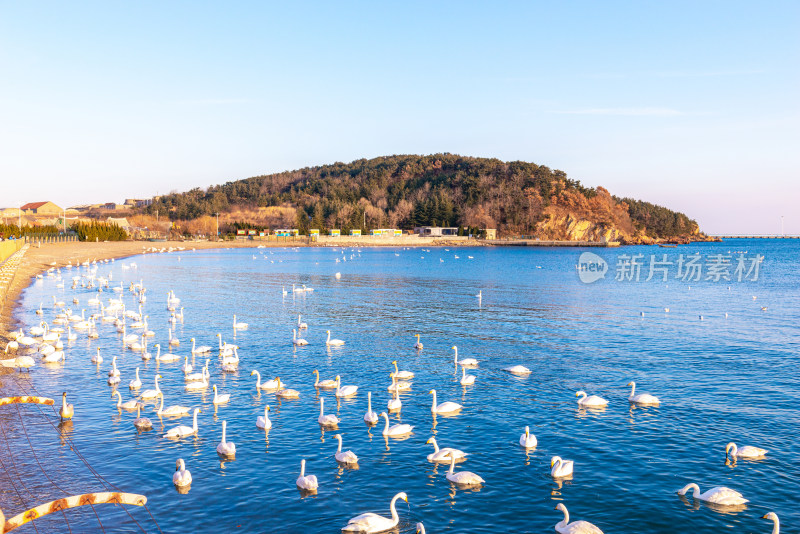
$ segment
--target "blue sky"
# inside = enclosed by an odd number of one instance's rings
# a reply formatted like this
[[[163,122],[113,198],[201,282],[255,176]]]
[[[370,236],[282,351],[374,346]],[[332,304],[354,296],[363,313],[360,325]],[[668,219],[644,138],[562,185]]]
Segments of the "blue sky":
[[[448,2],[279,3],[231,2],[0,2],[0,206],[49,199],[61,205],[117,201],[308,166],[390,154],[446,152],[534,162],[563,170],[588,186],[602,185],[619,196],[632,196],[687,212],[709,233],[777,233],[784,214],[786,232],[800,234],[800,2]]]

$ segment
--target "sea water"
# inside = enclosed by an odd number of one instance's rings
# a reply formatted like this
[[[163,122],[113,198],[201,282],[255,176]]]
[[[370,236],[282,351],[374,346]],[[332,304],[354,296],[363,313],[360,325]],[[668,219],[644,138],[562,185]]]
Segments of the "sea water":
[[[549,532],[562,517],[554,505],[564,502],[573,520],[589,520],[608,533],[697,532],[769,533],[772,524],[759,516],[776,511],[788,530],[800,523],[800,461],[796,452],[800,308],[797,240],[730,240],[672,248],[630,247],[601,249],[505,248],[281,248],[191,251],[151,254],[96,265],[95,276],[111,277],[110,286],[124,285],[123,298],[130,310],[139,306],[128,286],[141,281],[146,289],[143,312],[162,352],[168,349],[168,291],[180,298],[185,318],[175,326],[177,363],[143,362],[139,354],[125,349],[113,324],[98,323],[99,340],[80,338],[66,346],[66,364],[38,365],[6,383],[13,389],[59,398],[63,390],[75,407],[74,421],[61,427],[51,411],[48,424],[34,407],[2,408],[5,467],[23,478],[24,488],[4,488],[0,502],[7,517],[31,505],[68,494],[102,490],[103,486],[69,448],[72,444],[99,474],[121,490],[148,496],[148,508],[163,532],[338,532],[351,516],[370,511],[389,516],[389,499],[404,490],[410,503],[398,502],[399,532],[412,532],[418,520],[431,532]],[[156,372],[167,403],[201,408],[198,435],[176,441],[161,437],[173,425],[191,425],[191,417],[158,419],[151,401],[142,414],[154,422],[154,430],[138,433],[132,423],[136,412],[118,412],[106,379],[114,354],[122,376],[118,389],[126,401],[134,396],[127,386],[138,366],[144,389],[152,388]],[[71,277],[90,273],[86,267],[60,271],[64,288],[54,276],[36,280],[26,292],[17,316],[26,327],[54,318],[53,294],[75,312],[98,313],[86,300],[97,295],[105,303],[121,293],[71,287]],[[63,531],[64,517],[74,532],[99,530],[136,531],[140,528],[121,508],[107,505],[68,511],[35,521],[40,531]],[[407,440],[382,437],[383,421],[371,428],[363,422],[369,390],[376,413],[386,409],[392,360],[415,374],[410,391],[401,393],[402,411],[390,419],[415,426]],[[214,407],[212,390],[186,393],[181,366],[186,355],[199,371],[206,356],[190,357],[191,338],[210,347],[210,382],[232,397],[228,404]],[[486,480],[482,488],[460,489],[446,480],[447,465],[427,462],[432,435],[442,447],[455,447],[469,454],[455,469],[472,471]],[[705,489],[729,486],[751,500],[742,511],[716,510],[675,492],[691,481]],[[298,400],[281,400],[255,389],[254,369],[300,392]],[[576,267],[583,252],[597,254],[609,266],[605,278],[583,284]],[[358,395],[337,401],[332,392],[313,388],[315,368],[325,380],[341,375],[343,385],[359,385]],[[764,460],[726,462],[725,446],[729,441],[769,449]],[[238,373],[222,372],[217,335],[239,346]],[[177,458],[183,458],[194,479],[189,493],[179,494],[170,481]],[[302,458],[320,483],[317,495],[302,495],[295,486]],[[359,459],[357,470],[340,467],[334,459],[337,431]],[[462,358],[477,358],[475,385],[462,387],[452,346]],[[550,458],[556,455],[575,461],[574,476],[561,482],[550,477]],[[430,389],[437,389],[438,402],[453,401],[465,406],[456,417],[432,416]],[[659,407],[635,407],[628,402],[629,382],[661,399]],[[216,455],[223,419],[238,452],[231,462]],[[606,410],[579,409],[574,393],[579,390],[608,399]],[[338,431],[324,430],[317,424],[320,398],[341,420]],[[704,269],[699,280],[676,275],[690,256],[699,253]],[[706,280],[716,255],[730,258],[729,276]],[[308,346],[294,348],[291,335],[301,314]],[[148,532],[157,529],[145,510],[127,508]],[[527,425],[539,444],[527,452],[517,443]],[[269,404],[273,428],[267,434],[254,424]],[[510,365],[526,365],[533,373],[520,378],[502,370]],[[326,349],[326,329],[346,345]],[[99,346],[104,361],[98,368],[89,361]],[[250,328],[233,332],[233,314]],[[314,288],[313,293],[292,292],[292,284]],[[651,261],[665,268],[648,279]],[[735,272],[740,254],[748,270]],[[641,266],[638,282],[629,257]],[[412,348],[418,332],[425,349]],[[9,423],[21,416],[24,428]]]

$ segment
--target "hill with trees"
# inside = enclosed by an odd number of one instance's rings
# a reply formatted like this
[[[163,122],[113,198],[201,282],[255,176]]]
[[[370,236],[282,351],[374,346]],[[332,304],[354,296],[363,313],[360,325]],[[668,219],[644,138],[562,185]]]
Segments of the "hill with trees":
[[[344,233],[350,229],[394,228],[411,229],[417,226],[458,226],[474,228],[497,228],[500,235],[511,236],[522,235],[553,239],[604,239],[639,242],[651,239],[686,239],[699,234],[698,224],[685,215],[647,202],[613,197],[603,188],[588,188],[562,171],[527,162],[468,157],[445,153],[432,155],[397,155],[320,166],[233,181],[220,185],[162,196],[144,209],[145,213],[166,215],[179,226],[190,227],[192,221],[207,221],[218,212],[230,224],[237,223],[238,227],[295,227],[303,233],[310,228],[340,228]]]

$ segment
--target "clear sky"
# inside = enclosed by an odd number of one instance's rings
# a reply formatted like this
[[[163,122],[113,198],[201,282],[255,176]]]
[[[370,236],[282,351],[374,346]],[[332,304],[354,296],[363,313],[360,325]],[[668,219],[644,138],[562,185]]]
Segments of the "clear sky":
[[[710,233],[780,233],[780,215],[784,215],[786,233],[800,233],[800,2],[702,1],[679,2],[579,2],[149,2],[0,2],[0,207],[47,199],[64,206],[141,197],[307,166],[393,154],[446,152],[533,162],[562,170],[583,183],[684,211]]]

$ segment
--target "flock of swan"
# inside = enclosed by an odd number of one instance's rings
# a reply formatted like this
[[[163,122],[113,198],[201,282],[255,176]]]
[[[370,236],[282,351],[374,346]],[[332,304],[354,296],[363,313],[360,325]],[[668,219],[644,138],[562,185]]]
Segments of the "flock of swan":
[[[64,363],[66,359],[62,335],[69,341],[75,340],[72,328],[92,339],[98,338],[98,323],[113,324],[122,338],[124,350],[141,356],[144,362],[154,357],[148,350],[148,340],[156,335],[149,328],[143,309],[147,297],[143,282],[130,284],[129,290],[138,300],[138,310],[127,309],[122,298],[110,299],[106,307],[98,298],[90,299],[90,306],[100,307],[99,313],[77,315],[54,296],[52,325],[42,319],[38,325],[16,332],[5,349],[6,354],[27,350],[26,354],[19,353],[13,362],[21,370],[35,366],[32,355],[39,354],[46,364]],[[163,377],[157,371],[152,378],[153,388],[143,390],[138,368],[127,386],[136,397],[126,400],[117,388],[123,382],[114,354],[107,374],[107,384],[112,387],[111,397],[119,411],[137,412],[132,424],[140,431],[153,429],[152,421],[141,414],[147,402],[155,402],[157,417],[192,417],[192,425],[178,425],[168,429],[162,436],[167,439],[180,439],[198,434],[198,415],[202,409],[178,405],[165,406],[165,397],[157,382]],[[391,362],[390,383],[386,390],[392,394],[385,410],[378,413],[372,407],[372,391],[367,391],[367,406],[362,420],[369,426],[378,425],[382,417],[384,423],[381,434],[388,439],[409,436],[415,426],[402,423],[392,425],[388,414],[399,412],[403,406],[398,394],[409,389],[415,372],[400,369],[396,360]],[[427,461],[449,465],[445,478],[458,488],[480,487],[487,482],[478,474],[465,470],[456,470],[456,464],[467,460],[468,452],[449,447],[440,448],[435,437],[426,440],[434,449],[427,457]],[[410,501],[406,492],[399,492],[390,501],[390,517],[369,513],[357,515],[340,529],[344,532],[378,533],[393,529],[400,523],[396,508],[397,500]],[[186,355],[181,370],[186,391],[204,391],[211,385],[214,406],[231,403],[231,394],[220,392],[216,384],[212,384],[208,357],[198,371]],[[684,495],[690,491],[695,499],[722,507],[736,507],[749,502],[738,492],[728,487],[714,487],[702,493],[696,483],[687,483],[677,494]],[[218,351],[223,371],[237,369],[239,364],[238,346],[225,342],[218,333],[217,348],[197,345],[195,338],[191,338],[191,357],[206,357]],[[602,534],[601,529],[587,521],[570,521],[569,511],[562,502],[555,507],[564,517],[553,527],[561,534]],[[251,370],[257,391],[274,393],[276,398],[295,399],[300,397],[299,391],[289,388],[277,377],[263,381],[259,370]],[[320,380],[319,370],[314,370],[314,389],[331,391],[337,399],[355,397],[360,390],[357,385],[342,385],[341,376]],[[453,361],[460,370],[459,384],[474,385],[477,377],[466,372],[481,365],[475,358],[459,359],[458,348],[453,346]],[[465,406],[449,400],[440,403],[436,389],[430,389],[431,415],[459,415]],[[104,278],[95,276],[96,268],[87,275],[73,277],[73,288],[110,289],[111,274]],[[725,447],[726,457],[756,459],[762,458],[769,452],[759,447],[730,444]],[[315,492],[320,488],[316,475],[306,473],[306,458],[299,458],[300,470],[295,486],[303,492]],[[555,479],[569,477],[574,473],[575,462],[554,455],[550,461],[550,475]],[[179,457],[171,480],[176,488],[186,490],[191,486],[192,478],[184,460]],[[359,458],[352,450],[345,450],[342,434],[336,433],[337,447],[333,455],[336,462],[342,465],[357,465]],[[660,406],[661,400],[647,393],[636,393],[636,382],[629,382],[629,403],[641,406]],[[227,421],[222,420],[222,438],[215,449],[220,458],[235,459],[237,445],[227,439]],[[608,400],[578,390],[575,394],[579,408],[602,409],[608,406]],[[316,422],[324,429],[337,429],[340,420],[337,415],[325,412],[325,399],[319,396],[319,415]],[[184,318],[178,297],[170,290],[166,300],[172,326]],[[308,327],[299,315],[293,327],[292,344],[305,347],[309,342],[301,337]],[[518,440],[520,448],[535,449],[539,443],[527,425]],[[273,424],[269,417],[270,405],[255,420],[256,427],[268,433]],[[74,418],[75,412],[64,391],[59,414],[62,420]],[[166,363],[178,361],[181,357],[170,352],[163,355],[157,343],[155,360]],[[520,364],[502,370],[523,377],[532,371]],[[234,332],[247,330],[250,326],[233,315],[232,327]],[[346,341],[331,338],[331,330],[326,330],[325,346],[342,346]],[[99,347],[89,360],[99,369],[104,360]],[[773,534],[780,532],[778,516],[771,512],[763,517],[774,522]],[[180,341],[169,328],[168,347],[180,347]],[[423,350],[420,334],[415,334],[414,350]],[[312,288],[293,286],[292,292],[312,292]],[[124,289],[121,284],[110,290],[120,293]],[[45,316],[45,309],[40,306],[36,315]],[[425,532],[421,522],[416,531]]]

